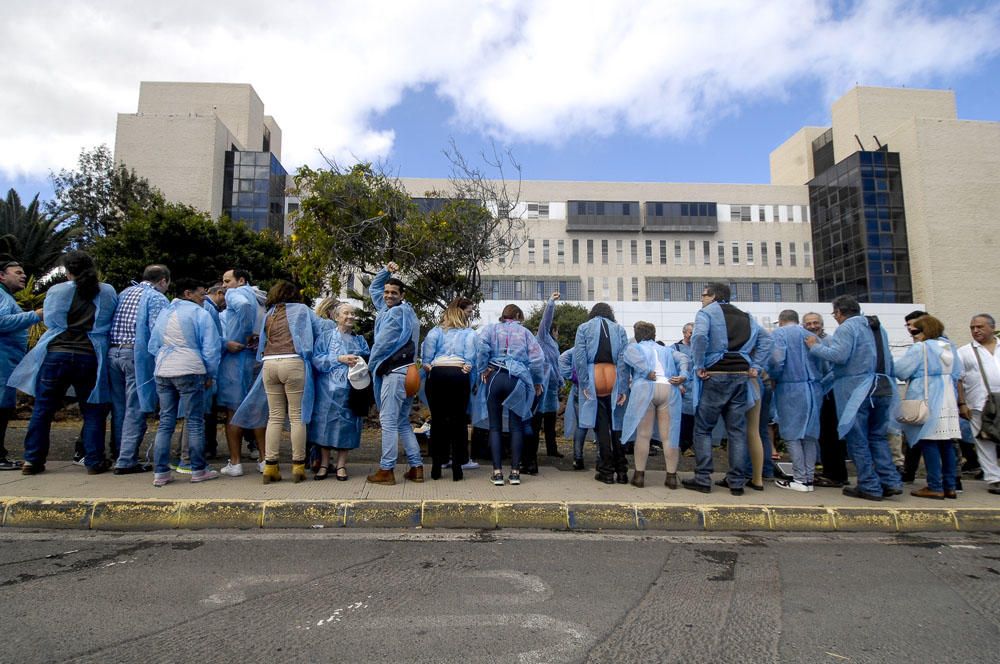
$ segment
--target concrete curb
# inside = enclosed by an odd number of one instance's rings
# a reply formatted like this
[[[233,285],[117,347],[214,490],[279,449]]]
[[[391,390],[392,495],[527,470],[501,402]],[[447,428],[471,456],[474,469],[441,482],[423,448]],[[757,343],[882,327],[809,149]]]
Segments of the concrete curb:
[[[800,532],[861,531],[877,532],[978,531],[1000,532],[1000,508],[856,508],[764,506],[550,502],[451,501],[445,500],[409,501],[330,501],[64,499],[0,497],[0,525],[7,528],[76,529],[131,531],[171,529],[371,528],[534,528],[575,531],[614,530],[653,531],[755,531]]]

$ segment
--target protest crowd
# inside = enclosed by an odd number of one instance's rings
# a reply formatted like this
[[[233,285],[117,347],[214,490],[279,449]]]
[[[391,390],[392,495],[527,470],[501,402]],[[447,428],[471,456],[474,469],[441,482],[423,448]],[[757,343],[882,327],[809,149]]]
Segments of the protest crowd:
[[[82,418],[80,462],[91,475],[151,473],[153,486],[162,487],[185,476],[193,483],[244,475],[243,446],[247,443],[264,484],[283,480],[279,456],[287,428],[291,447],[290,480],[347,480],[349,451],[358,448],[373,405],[377,409],[382,453],[369,484],[394,485],[400,445],[406,457],[406,480],[424,482],[424,458],[411,418],[417,398],[430,408],[430,478],[438,480],[447,469],[455,482],[488,457],[494,486],[520,485],[523,475],[537,475],[540,440],[549,456],[561,456],[556,441],[557,413],[563,411],[564,435],[573,441],[573,469],[584,471],[586,441],[596,439],[595,481],[645,488],[648,459],[661,447],[666,469],[665,488],[710,493],[716,485],[735,495],[765,490],[765,479],[780,489],[805,493],[827,487],[862,500],[879,501],[902,493],[923,460],[927,483],[909,493],[931,500],[957,499],[963,473],[984,480],[989,493],[1000,495],[1000,357],[992,314],[972,313],[969,344],[959,345],[930,312],[914,311],[905,320],[914,344],[894,361],[885,328],[850,295],[832,301],[836,331],[826,334],[821,313],[783,310],[772,332],[732,304],[728,285],[709,282],[701,294],[702,306],[677,342],[658,341],[654,324],[640,321],[626,331],[607,303],[596,303],[576,332],[573,348],[560,348],[553,320],[559,293],[550,296],[536,334],[524,326],[525,312],[511,303],[497,320],[473,330],[474,301],[456,297],[425,336],[393,262],[374,276],[369,289],[376,314],[372,339],[355,333],[356,306],[329,297],[314,309],[302,303],[296,285],[280,280],[264,294],[245,270],[230,268],[215,285],[172,276],[167,265],[148,265],[138,281],[119,293],[100,280],[92,256],[76,249],[62,256],[66,280],[48,289],[41,309],[23,312],[13,297],[27,282],[16,256],[0,261],[0,469],[34,476],[45,471],[53,417],[73,394]],[[19,392],[35,398],[23,442],[23,461],[13,459],[4,444]],[[228,461],[216,471],[207,462],[219,454],[215,437],[222,416]],[[140,454],[150,414],[159,413],[151,455]],[[715,450],[724,441],[728,462],[725,476],[713,482]],[[774,447],[783,441],[792,465],[784,471],[774,463]],[[694,455],[694,474],[678,477],[681,454]],[[46,331],[29,351],[28,329],[43,321]],[[111,458],[105,453],[109,421]]]

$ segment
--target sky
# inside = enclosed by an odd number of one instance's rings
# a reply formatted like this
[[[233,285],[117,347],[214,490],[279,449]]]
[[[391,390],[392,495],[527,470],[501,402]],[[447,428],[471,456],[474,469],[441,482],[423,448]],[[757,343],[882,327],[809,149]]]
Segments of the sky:
[[[319,166],[325,154],[343,165],[358,160],[381,161],[400,176],[447,177],[450,165],[443,152],[451,140],[470,158],[495,145],[512,152],[526,179],[609,180],[730,183],[767,183],[769,152],[804,125],[829,125],[830,103],[856,84],[954,89],[961,119],[1000,121],[1000,4],[994,1],[800,0],[602,0],[446,0],[351,2],[225,0],[4,2],[0,30],[0,194],[14,187],[23,199],[51,197],[50,172],[73,167],[81,150],[113,143],[117,112],[136,112],[140,80],[158,80],[251,83],[283,131],[282,162],[290,172],[304,164]]]

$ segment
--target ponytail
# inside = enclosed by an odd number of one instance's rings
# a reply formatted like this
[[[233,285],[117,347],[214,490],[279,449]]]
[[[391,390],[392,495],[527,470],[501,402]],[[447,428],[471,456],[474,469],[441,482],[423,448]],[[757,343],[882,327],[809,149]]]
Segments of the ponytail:
[[[66,253],[63,257],[63,265],[69,274],[73,276],[77,291],[84,300],[93,300],[99,294],[100,288],[95,264],[93,259],[87,252],[75,250]]]

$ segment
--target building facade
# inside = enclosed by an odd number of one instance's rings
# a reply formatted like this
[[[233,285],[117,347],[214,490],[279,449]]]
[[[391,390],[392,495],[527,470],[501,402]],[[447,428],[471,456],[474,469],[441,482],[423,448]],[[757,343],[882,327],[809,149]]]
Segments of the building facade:
[[[273,117],[265,115],[263,103],[251,85],[244,84],[156,82],[141,82],[137,113],[118,114],[115,145],[115,161],[133,169],[161,191],[168,200],[189,205],[216,218],[224,214],[259,231],[267,229],[280,234],[284,233],[286,172],[280,162],[281,130]]]

